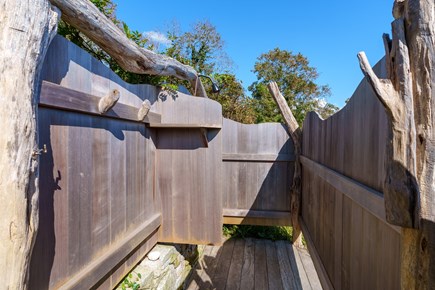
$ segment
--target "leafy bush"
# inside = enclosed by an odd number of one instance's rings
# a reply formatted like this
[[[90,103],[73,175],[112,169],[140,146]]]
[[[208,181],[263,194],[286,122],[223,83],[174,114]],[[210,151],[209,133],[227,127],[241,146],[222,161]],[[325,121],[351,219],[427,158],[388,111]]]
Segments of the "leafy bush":
[[[226,237],[245,238],[249,237],[256,238],[275,240],[285,240],[292,241],[292,227],[284,226],[262,226],[240,225],[223,225],[223,232]]]

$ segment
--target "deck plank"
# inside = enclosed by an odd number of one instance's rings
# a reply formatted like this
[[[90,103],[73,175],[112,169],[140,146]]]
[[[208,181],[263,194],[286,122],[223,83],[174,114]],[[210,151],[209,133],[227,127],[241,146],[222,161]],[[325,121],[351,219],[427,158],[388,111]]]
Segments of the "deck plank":
[[[242,268],[241,277],[241,285],[240,289],[253,290],[254,288],[255,267],[254,263],[255,257],[255,243],[252,239],[248,238],[245,242],[244,253],[244,260]]]
[[[234,239],[231,239],[224,243],[224,244],[221,249],[221,253],[219,258],[217,268],[216,266],[215,271],[212,279],[213,283],[213,286],[217,289],[225,289],[227,279],[232,258],[235,241]]]
[[[258,290],[265,290],[269,289],[268,287],[267,274],[266,253],[266,249],[264,240],[255,240],[255,262],[254,260],[255,266],[255,289]]]
[[[268,280],[269,289],[271,289],[279,290],[283,289],[280,272],[279,265],[277,262],[278,260],[275,243],[270,240],[267,240],[266,243],[267,262]]]
[[[204,289],[209,289],[230,290],[234,289],[247,290],[257,289],[261,290],[302,289],[322,289],[320,281],[317,274],[312,260],[307,250],[294,247],[287,241],[278,241],[274,242],[269,240],[246,238],[248,239],[231,239],[225,242],[223,246],[206,246],[203,257],[192,274],[187,289],[191,290]]]
[[[289,290],[298,289],[296,285],[295,280],[293,276],[292,270],[287,252],[287,250],[286,246],[287,242],[283,241],[277,241],[276,244],[277,253],[279,266],[280,266],[280,270],[283,287],[285,290]]]
[[[294,259],[294,264],[291,264],[293,269],[297,268],[298,272],[300,281],[302,290],[303,289],[312,289],[312,288],[309,281],[309,277],[308,277],[303,264],[299,253],[300,249],[294,246],[291,246],[292,249],[291,253],[289,250],[289,255],[291,258],[289,259]]]
[[[311,286],[311,288],[316,290],[318,289],[322,289],[322,287],[318,276],[316,271],[312,260],[307,250],[301,249],[299,249],[298,252],[305,270],[306,274],[309,279],[309,282]]]
[[[241,274],[243,263],[244,255],[244,251],[245,241],[242,239],[237,239],[235,242],[231,263],[229,270],[227,282],[225,290],[231,290],[235,289],[236,290],[240,289],[241,279]]]

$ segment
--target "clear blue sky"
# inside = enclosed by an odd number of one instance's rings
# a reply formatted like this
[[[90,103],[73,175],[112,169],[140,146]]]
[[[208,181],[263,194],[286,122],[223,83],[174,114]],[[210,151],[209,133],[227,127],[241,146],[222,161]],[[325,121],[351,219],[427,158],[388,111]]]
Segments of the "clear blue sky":
[[[328,101],[340,107],[344,106],[344,101],[351,96],[362,77],[356,55],[359,51],[364,50],[373,66],[384,54],[382,33],[391,33],[390,23],[393,19],[391,13],[393,0],[375,0],[357,1],[353,0],[307,1],[282,0],[274,1],[239,1],[235,0],[205,1],[190,0],[178,1],[168,0],[164,1],[116,0],[117,6],[117,16],[135,30],[143,32],[150,31],[164,31],[174,19],[181,25],[182,31],[189,30],[192,24],[199,20],[208,20],[215,26],[225,42],[225,50],[234,62],[236,75],[246,88],[255,80],[255,76],[251,71],[257,58],[260,54],[276,47],[301,53],[308,57],[312,66],[316,67],[320,73],[319,84],[327,84],[331,87],[332,95]]]

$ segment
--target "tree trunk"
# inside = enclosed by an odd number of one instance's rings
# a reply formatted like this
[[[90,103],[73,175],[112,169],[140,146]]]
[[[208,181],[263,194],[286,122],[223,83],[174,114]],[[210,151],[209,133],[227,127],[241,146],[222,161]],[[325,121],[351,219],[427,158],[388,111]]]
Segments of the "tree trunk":
[[[361,68],[374,89],[379,99],[384,105],[391,125],[387,150],[386,171],[387,175],[384,185],[384,190],[387,219],[390,223],[404,227],[402,237],[401,275],[402,289],[435,289],[435,122],[435,3],[431,0],[396,0],[393,9],[394,21],[392,25],[393,37],[391,41],[385,36],[388,80],[379,80],[374,74],[363,53],[359,54]]]
[[[193,68],[165,55],[158,54],[146,49],[140,47],[131,40],[109,19],[102,14],[97,7],[88,0],[51,0],[52,3],[62,11],[62,19],[76,28],[104,50],[107,53],[125,70],[133,73],[170,76],[189,81],[195,91],[194,94],[204,97],[207,97],[205,90],[201,81],[198,77],[198,73]]]
[[[291,205],[291,217],[293,229],[293,244],[300,247],[303,245],[302,240],[301,229],[299,223],[299,219],[301,203],[301,168],[300,159],[301,149],[302,133],[300,128],[285,99],[280,92],[278,86],[275,82],[270,82],[268,86],[270,92],[277,104],[287,126],[289,132],[294,144],[295,164],[292,187],[290,191]]]
[[[29,263],[38,225],[38,157],[34,154],[37,147],[37,102],[41,82],[39,78],[43,60],[49,44],[57,29],[58,15],[57,9],[52,8],[49,0],[19,1],[0,0],[0,9],[0,127],[2,131],[0,138],[0,203],[2,207],[0,214],[0,280],[3,288],[10,289],[27,289]]]

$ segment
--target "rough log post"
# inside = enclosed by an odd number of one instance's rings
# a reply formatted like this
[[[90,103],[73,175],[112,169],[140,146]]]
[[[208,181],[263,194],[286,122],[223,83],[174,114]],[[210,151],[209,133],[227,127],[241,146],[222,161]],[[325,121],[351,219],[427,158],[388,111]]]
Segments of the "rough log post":
[[[386,167],[386,176],[384,187],[385,202],[387,219],[390,223],[404,227],[402,237],[401,264],[401,289],[435,289],[435,122],[435,2],[431,0],[396,0],[393,9],[394,21],[392,25],[393,37],[391,41],[384,36],[389,79],[381,80],[374,74],[364,54],[359,52],[360,64],[363,72],[374,89],[375,93],[384,106],[390,121],[389,144],[387,148]]]
[[[293,229],[293,243],[297,246],[302,246],[301,231],[299,224],[299,220],[301,197],[301,166],[300,162],[301,144],[301,131],[298,124],[291,111],[285,99],[280,92],[278,86],[275,82],[269,82],[268,87],[270,92],[277,104],[286,124],[294,144],[295,156],[295,164],[292,188],[290,192],[291,200],[291,217]]]
[[[53,8],[48,0],[20,1],[1,0],[0,5],[0,126],[2,130],[0,137],[0,203],[2,207],[0,214],[0,274],[1,288],[8,289],[27,289],[28,271],[33,246],[36,236],[38,224],[38,204],[39,200],[38,183],[38,155],[32,155],[37,148],[37,115],[36,111],[41,82],[39,78],[43,60],[49,44],[56,32],[59,15],[57,9]]]
[[[99,46],[107,53],[125,70],[133,73],[170,76],[189,81],[195,91],[197,96],[207,97],[204,87],[195,70],[191,67],[183,64],[172,58],[151,51],[140,47],[127,37],[112,21],[108,19],[88,0],[51,0],[52,3],[62,11],[62,19],[79,30]]]

